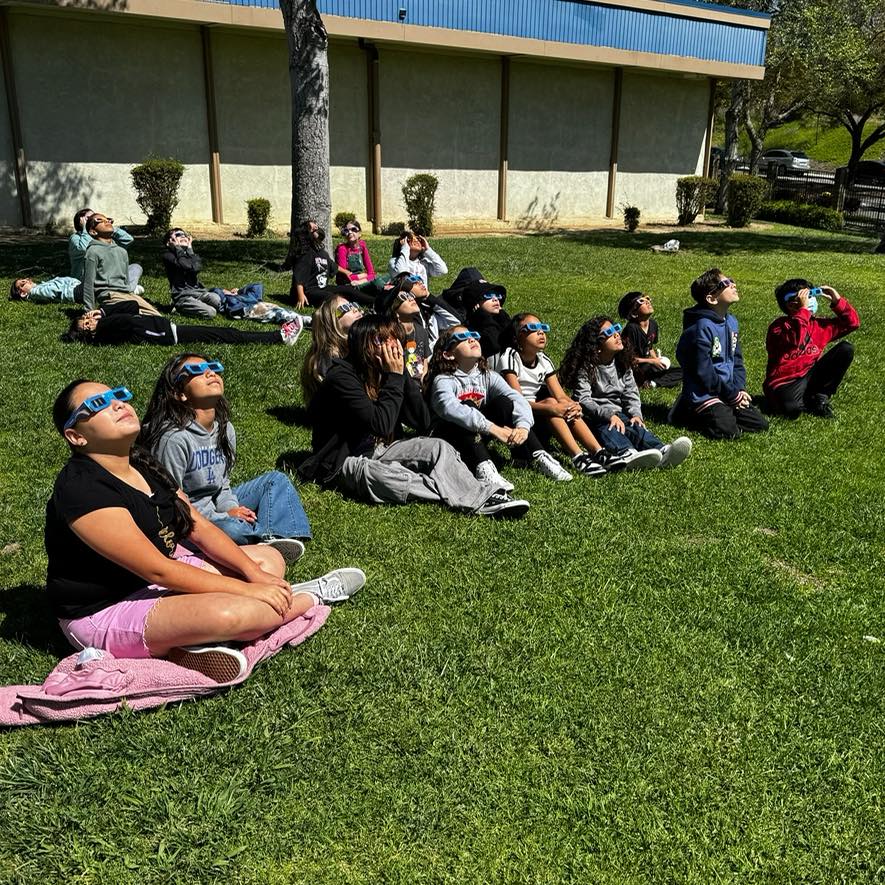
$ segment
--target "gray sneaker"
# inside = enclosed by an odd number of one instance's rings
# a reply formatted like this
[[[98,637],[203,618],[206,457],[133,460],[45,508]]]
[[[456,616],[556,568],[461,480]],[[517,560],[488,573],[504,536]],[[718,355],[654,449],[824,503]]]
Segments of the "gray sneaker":
[[[302,592],[312,594],[322,603],[329,604],[346,601],[360,589],[366,582],[366,576],[363,571],[357,568],[344,568],[334,570],[319,578],[290,586],[294,595]]]
[[[660,463],[660,467],[673,467],[677,466],[687,459],[692,450],[692,441],[688,438],[683,436],[678,438],[661,450],[662,459]]]
[[[661,451],[654,449],[639,451],[633,449],[621,454],[623,461],[623,470],[633,470],[658,467],[661,463],[663,457]]]
[[[291,538],[270,538],[260,542],[263,545],[272,547],[280,552],[287,564],[296,562],[305,552],[305,545],[300,540]]]

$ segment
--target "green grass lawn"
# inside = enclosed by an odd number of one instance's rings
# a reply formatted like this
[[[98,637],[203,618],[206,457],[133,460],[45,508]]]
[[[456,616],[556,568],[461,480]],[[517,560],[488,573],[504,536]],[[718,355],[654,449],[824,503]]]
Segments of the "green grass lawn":
[[[775,283],[795,274],[835,286],[855,303],[862,317],[854,366],[836,401],[838,421],[775,422],[768,434],[719,444],[696,438],[692,459],[677,469],[554,484],[526,471],[504,470],[534,506],[521,522],[494,522],[421,506],[374,509],[307,486],[300,488],[316,537],[292,578],[351,563],[363,567],[370,581],[352,603],[337,608],[316,638],[265,663],[243,687],[221,696],[142,714],[124,713],[65,727],[36,727],[0,733],[0,883],[574,882],[579,883],[882,882],[885,877],[883,670],[885,643],[882,507],[885,491],[881,361],[883,256],[870,255],[872,240],[777,227],[755,231],[708,230],[679,234],[684,251],[670,257],[648,251],[670,235],[611,231],[558,237],[442,239],[435,244],[453,271],[470,264],[509,287],[508,310],[531,309],[553,325],[551,355],[558,361],[583,318],[613,310],[621,293],[639,287],[654,294],[665,352],[673,353],[690,280],[713,264],[737,279],[743,297],[737,307],[752,393],[760,392]],[[141,410],[170,348],[130,347],[99,350],[57,341],[66,321],[60,307],[0,303],[0,490],[0,670],[4,683],[40,682],[67,648],[44,606],[43,508],[66,450],[51,428],[50,405],[58,389],[77,375],[130,386]],[[300,424],[298,371],[307,343],[292,348],[219,348],[238,436],[237,482],[273,467],[280,454],[307,448],[310,432]],[[265,280],[268,293],[288,291],[288,277],[259,270],[259,261],[284,254],[281,242],[198,243],[212,284]],[[35,265],[46,274],[65,271],[63,240],[3,245],[0,286]],[[131,255],[145,264],[148,297],[168,302],[156,245],[139,240]],[[646,416],[666,442],[676,433],[659,423],[674,392],[649,391]],[[372,240],[373,258],[384,264],[389,242]]]

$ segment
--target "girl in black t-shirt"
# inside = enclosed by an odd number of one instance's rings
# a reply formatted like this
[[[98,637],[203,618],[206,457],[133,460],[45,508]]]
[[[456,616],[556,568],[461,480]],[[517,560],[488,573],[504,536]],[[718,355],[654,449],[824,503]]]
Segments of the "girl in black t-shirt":
[[[291,586],[285,581],[283,557],[271,546],[239,546],[195,510],[163,469],[144,452],[132,446],[141,428],[128,391],[81,379],[66,386],[55,401],[52,421],[71,449],[71,458],[58,475],[46,513],[47,591],[63,631],[76,648],[99,647],[118,657],[164,656],[225,682],[245,673],[246,659],[239,650],[210,644],[257,638],[296,618],[316,604],[345,599],[363,584],[366,577],[357,569],[341,569],[316,580]],[[207,558],[192,556],[177,544],[186,536]]]

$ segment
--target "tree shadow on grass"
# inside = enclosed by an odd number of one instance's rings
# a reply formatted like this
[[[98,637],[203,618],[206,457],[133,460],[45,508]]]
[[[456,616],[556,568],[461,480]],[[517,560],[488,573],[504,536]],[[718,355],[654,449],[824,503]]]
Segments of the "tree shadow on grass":
[[[616,230],[580,231],[557,231],[537,233],[533,236],[557,236],[564,240],[588,245],[642,251],[649,251],[653,245],[660,245],[673,237],[680,241],[680,251],[696,250],[718,255],[725,255],[737,252],[753,252],[760,253],[776,251],[870,253],[875,245],[874,240],[860,236],[824,236],[812,231],[806,236],[799,234],[781,234],[774,231],[743,231],[730,229],[676,230],[669,229],[660,232],[650,231],[632,233]]]
[[[291,450],[281,453],[278,457],[275,464],[276,469],[287,473],[296,474],[299,468],[313,453],[311,450]]]
[[[0,590],[0,612],[4,616],[0,626],[0,638],[48,652],[59,657],[63,657],[71,653],[71,648],[60,631],[56,617],[51,612],[44,587],[27,584]]]
[[[308,419],[308,414],[306,409],[302,406],[275,406],[266,410],[266,414],[275,418],[282,423],[288,426],[297,426],[310,429],[311,425]]]

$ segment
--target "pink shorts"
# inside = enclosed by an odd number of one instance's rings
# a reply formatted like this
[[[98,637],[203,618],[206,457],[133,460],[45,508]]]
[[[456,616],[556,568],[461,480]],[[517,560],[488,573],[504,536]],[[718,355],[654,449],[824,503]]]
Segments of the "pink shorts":
[[[89,646],[107,651],[117,658],[144,658],[151,657],[144,635],[148,617],[156,602],[171,591],[157,585],[149,585],[131,594],[118,602],[90,615],[75,619],[60,619],[59,623],[62,631],[77,651]],[[205,567],[205,561],[185,548],[178,546],[174,554],[173,559],[201,568]]]

